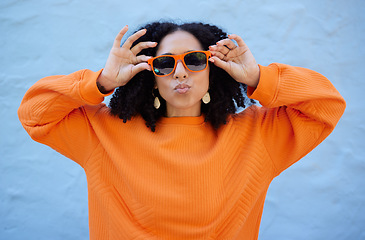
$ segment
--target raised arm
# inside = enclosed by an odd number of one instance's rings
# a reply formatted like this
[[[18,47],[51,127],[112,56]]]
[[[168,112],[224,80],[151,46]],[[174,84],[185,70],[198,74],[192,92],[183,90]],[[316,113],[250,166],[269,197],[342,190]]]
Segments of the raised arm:
[[[255,113],[255,118],[263,142],[273,162],[278,174],[308,153],[325,139],[333,130],[343,113],[346,105],[344,100],[328,79],[318,73],[308,69],[298,67],[294,67],[283,64],[272,64],[268,66],[260,66],[260,80],[257,88],[248,88],[248,96],[260,101],[263,107],[259,108]]]
[[[262,140],[274,164],[278,174],[286,168],[305,155],[326,138],[332,131],[344,112],[345,104],[344,100],[328,79],[316,72],[304,68],[294,67],[282,64],[272,64],[267,67],[261,66],[257,64],[251,52],[243,40],[237,35],[233,34],[210,47],[213,57],[209,60],[230,74],[235,80],[248,85],[248,96],[254,99],[259,100],[263,107],[253,112]]]
[[[35,140],[50,146],[83,166],[85,162],[95,148],[99,141],[93,129],[90,119],[93,118],[95,113],[106,106],[101,103],[106,95],[104,94],[111,94],[113,89],[119,86],[126,84],[134,75],[143,70],[150,68],[146,61],[150,58],[142,55],[136,56],[140,51],[146,48],[155,46],[157,44],[150,42],[141,42],[132,47],[134,41],[145,34],[145,30],[138,31],[130,36],[121,47],[120,45],[122,39],[129,27],[124,27],[120,32],[115,39],[104,69],[97,72],[93,72],[89,70],[83,70],[64,76],[53,76],[42,79],[29,89],[25,95],[18,111],[19,118],[22,124],[31,137]]]
[[[97,145],[98,141],[94,135],[88,119],[90,117],[83,106],[87,106],[95,112],[102,107],[101,103],[104,97],[99,91],[96,85],[96,80],[101,72],[93,72],[89,70],[82,70],[65,76],[51,76],[40,80],[28,90],[23,99],[18,111],[19,118],[23,126],[30,136],[35,140],[51,147],[82,165],[87,157],[89,149],[93,149]]]

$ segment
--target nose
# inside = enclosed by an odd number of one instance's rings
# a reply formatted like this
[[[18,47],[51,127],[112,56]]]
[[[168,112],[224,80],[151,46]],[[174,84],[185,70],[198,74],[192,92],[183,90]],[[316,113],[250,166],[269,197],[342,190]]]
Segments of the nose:
[[[186,79],[188,76],[188,72],[184,65],[183,64],[181,60],[180,59],[177,63],[175,71],[173,74],[174,79],[175,79],[180,81]]]

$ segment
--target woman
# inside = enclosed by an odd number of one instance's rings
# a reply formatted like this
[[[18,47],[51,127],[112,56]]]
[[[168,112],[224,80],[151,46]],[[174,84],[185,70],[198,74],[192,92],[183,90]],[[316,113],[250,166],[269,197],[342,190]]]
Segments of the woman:
[[[146,26],[132,35],[120,46],[121,41],[129,27],[124,27],[116,38],[104,69],[97,72],[83,70],[64,76],[46,77],[35,84],[26,94],[19,109],[19,117],[24,127],[33,139],[48,145],[81,165],[86,172],[89,193],[90,239],[257,239],[266,192],[272,179],[309,152],[331,133],[344,111],[345,101],[326,78],[311,70],[280,64],[265,66],[258,65],[244,41],[237,35],[227,35],[217,27],[199,23],[177,24],[166,22],[155,22]],[[103,98],[117,88],[108,108],[102,102]],[[247,88],[247,96],[259,101],[263,107],[256,106],[241,93]],[[251,105],[240,113],[236,113],[237,107],[245,107],[245,103]]]

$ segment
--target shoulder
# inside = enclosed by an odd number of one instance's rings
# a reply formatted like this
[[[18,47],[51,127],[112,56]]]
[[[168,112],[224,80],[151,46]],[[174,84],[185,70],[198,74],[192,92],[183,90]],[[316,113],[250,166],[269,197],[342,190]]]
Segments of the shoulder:
[[[85,112],[87,115],[92,116],[99,115],[97,116],[110,115],[110,108],[105,105],[107,104],[103,103],[99,103],[101,104],[93,105],[86,105],[82,106],[82,108]]]
[[[259,115],[262,108],[256,105],[253,105],[247,108],[242,111],[235,114],[230,115],[228,119],[227,123],[231,122],[234,124],[238,124],[243,121],[251,121],[255,119],[257,119],[258,115]]]
[[[256,128],[255,126],[259,124],[259,120],[261,113],[262,108],[256,105],[253,105],[249,107],[240,112],[228,116],[226,124],[222,125],[218,130],[218,132],[224,133],[231,132],[235,135],[235,133],[239,132],[245,129],[251,128],[252,129]]]
[[[96,122],[106,125],[118,126],[118,130],[120,128],[124,129],[125,128],[130,128],[134,129],[142,127],[144,127],[147,129],[145,120],[143,118],[140,114],[138,114],[125,121],[117,116],[112,114],[110,108],[104,103],[100,103],[102,104],[94,105],[86,105],[84,108],[90,120],[95,123]]]

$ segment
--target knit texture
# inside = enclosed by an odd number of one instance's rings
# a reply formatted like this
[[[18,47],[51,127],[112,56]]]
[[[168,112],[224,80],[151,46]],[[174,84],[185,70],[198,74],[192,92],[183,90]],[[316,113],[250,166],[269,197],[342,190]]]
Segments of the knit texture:
[[[260,66],[260,82],[256,89],[248,88],[248,96],[261,102],[262,107],[252,106],[240,113],[231,116],[225,124],[216,131],[204,120],[204,116],[164,118],[159,121],[155,132],[151,132],[141,117],[137,116],[126,123],[110,114],[110,110],[102,102],[104,96],[96,88],[96,80],[101,71],[82,70],[66,76],[51,76],[40,80],[27,92],[18,111],[19,117],[25,129],[34,140],[48,145],[81,165],[85,170],[88,182],[90,239],[217,239],[222,240],[241,239],[250,240],[257,239],[266,193],[272,179],[309,152],[329,135],[344,112],[345,102],[338,92],[326,78],[311,70],[280,64],[272,64],[268,66]]]

